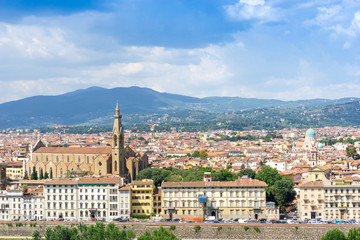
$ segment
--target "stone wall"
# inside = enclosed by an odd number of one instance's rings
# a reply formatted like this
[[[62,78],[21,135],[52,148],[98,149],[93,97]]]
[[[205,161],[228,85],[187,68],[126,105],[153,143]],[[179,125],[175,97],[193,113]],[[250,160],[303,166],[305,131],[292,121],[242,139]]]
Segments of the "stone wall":
[[[355,227],[360,227],[355,225],[298,225],[296,230],[295,225],[281,224],[210,224],[174,224],[175,226],[174,234],[181,239],[245,239],[249,240],[254,239],[280,239],[313,240],[320,239],[328,231],[336,227],[343,231],[346,235],[350,228]],[[46,228],[57,226],[53,223],[48,223],[44,224],[38,223],[36,227],[30,227],[28,223],[26,226],[18,227],[17,228],[13,222],[13,227],[3,224],[0,225],[0,237],[10,237],[19,236],[30,237],[35,229],[39,230],[43,234]],[[122,230],[124,225],[128,229],[132,229],[138,237],[146,231],[152,232],[155,229],[159,228],[159,224],[143,223],[121,223],[116,225]],[[168,230],[171,224],[166,224],[162,223],[161,226]],[[194,226],[199,225],[201,229],[195,233]],[[255,232],[254,225],[259,228],[260,232]],[[245,231],[244,226],[248,227],[248,231]],[[65,225],[71,227],[70,223]]]

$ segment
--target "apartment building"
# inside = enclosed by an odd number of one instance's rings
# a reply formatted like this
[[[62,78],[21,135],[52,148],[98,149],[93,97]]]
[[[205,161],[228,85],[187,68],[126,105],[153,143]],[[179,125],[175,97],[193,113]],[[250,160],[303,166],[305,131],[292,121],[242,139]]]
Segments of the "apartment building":
[[[45,182],[44,189],[45,218],[49,220],[61,218],[70,219],[79,219],[102,218],[111,219],[120,216],[120,198],[124,201],[129,198],[121,198],[119,188],[123,186],[123,179],[118,176],[114,176],[110,177],[86,177],[73,179],[51,180]]]
[[[299,209],[301,219],[305,221],[311,219],[343,219],[352,220],[350,219],[360,220],[360,179],[356,177],[347,179],[336,179],[330,180],[326,179],[324,172],[321,168],[315,166],[309,170],[309,175],[308,180],[299,185],[300,190]]]
[[[222,182],[212,181],[210,176],[205,176],[203,182],[163,182],[161,186],[161,202],[163,210],[161,214],[164,218],[205,218],[209,216],[214,216],[217,218],[241,218],[245,219],[254,218],[258,219],[262,218],[266,218],[266,190],[267,184],[261,181],[245,177],[234,181],[226,182]]]
[[[130,186],[131,188],[131,213],[134,215],[149,215],[154,212],[153,207],[153,198],[155,186],[152,180],[151,180],[143,179],[145,180],[137,181],[133,181]]]

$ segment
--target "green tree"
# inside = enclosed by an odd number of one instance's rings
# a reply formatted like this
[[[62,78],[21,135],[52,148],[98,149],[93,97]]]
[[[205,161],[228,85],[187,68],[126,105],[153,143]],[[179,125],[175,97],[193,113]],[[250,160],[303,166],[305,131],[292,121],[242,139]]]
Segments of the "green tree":
[[[51,167],[50,170],[50,179],[53,179],[53,172]]]
[[[208,155],[206,151],[205,150],[201,150],[199,153],[199,155],[201,159],[205,159]]]
[[[355,160],[360,159],[360,157],[358,153],[357,152],[355,147],[347,147],[346,150],[346,156],[351,157]]]
[[[283,179],[276,181],[274,185],[271,188],[271,192],[274,197],[275,200],[279,207],[281,212],[285,211],[287,206],[291,205],[296,196],[296,192],[294,189],[294,185],[292,181],[288,178],[284,177]]]
[[[76,174],[74,170],[70,171],[71,170],[67,170],[65,176],[67,178],[75,178],[76,176]]]
[[[321,239],[322,240],[346,240],[346,236],[345,235],[342,231],[336,228],[333,229],[328,231]]]
[[[282,175],[279,174],[277,170],[267,165],[263,165],[257,173],[255,177],[255,179],[257,179],[265,182],[269,185],[268,186],[266,189],[266,200],[269,201],[273,201],[277,204],[278,204],[272,191],[273,188],[272,188],[274,184],[278,181],[282,179]]]
[[[347,236],[347,240],[360,240],[360,228],[356,228],[354,227],[350,229]]]
[[[236,178],[236,174],[235,174],[231,172],[227,169],[221,169],[220,171],[214,172],[212,174],[212,179],[215,181],[234,181]]]
[[[38,175],[35,167],[34,165],[33,170],[31,176],[31,180],[38,180]]]
[[[245,176],[245,175],[249,177],[250,178],[254,179],[256,175],[256,172],[249,168],[248,168],[241,170],[238,174],[239,177]]]
[[[165,228],[161,227],[158,229],[153,230],[152,234],[151,234],[148,232],[146,232],[138,238],[136,239],[141,240],[181,240],[175,236],[172,232],[166,230]]]
[[[45,179],[49,179],[49,175],[48,175],[47,171],[45,171],[44,178]]]
[[[196,158],[200,157],[200,152],[198,151],[194,151],[192,155],[192,157],[195,157]]]
[[[22,179],[26,180],[29,180],[28,172],[25,170],[24,178]]]
[[[41,167],[40,172],[39,178],[41,181],[44,177],[42,168]]]
[[[40,232],[38,230],[34,230],[32,233],[32,239],[35,240],[41,240],[42,238]]]
[[[257,179],[263,181],[267,183],[269,187],[273,186],[275,183],[277,181],[282,179],[282,177],[275,168],[271,168],[271,167],[267,165],[263,165],[258,172],[255,177]]]

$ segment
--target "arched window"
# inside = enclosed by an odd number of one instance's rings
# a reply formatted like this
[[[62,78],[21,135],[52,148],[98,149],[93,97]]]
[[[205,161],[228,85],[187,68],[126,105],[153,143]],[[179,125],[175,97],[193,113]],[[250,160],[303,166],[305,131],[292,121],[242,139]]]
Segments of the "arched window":
[[[87,162],[89,165],[89,156],[87,156]]]
[[[117,171],[117,161],[115,161],[114,163],[115,167],[114,165],[114,171]]]
[[[59,157],[57,155],[56,159],[58,163],[59,161]]]
[[[38,161],[38,156],[36,156],[36,161]]]
[[[69,156],[67,156],[67,162],[69,162]]]
[[[60,169],[60,177],[61,179],[63,175],[63,171],[61,167]]]
[[[117,137],[118,136],[114,135],[114,146],[117,147]]]
[[[46,156],[46,161],[48,161],[48,156]]]
[[[78,156],[78,161],[80,164],[81,158],[80,160],[80,156]]]

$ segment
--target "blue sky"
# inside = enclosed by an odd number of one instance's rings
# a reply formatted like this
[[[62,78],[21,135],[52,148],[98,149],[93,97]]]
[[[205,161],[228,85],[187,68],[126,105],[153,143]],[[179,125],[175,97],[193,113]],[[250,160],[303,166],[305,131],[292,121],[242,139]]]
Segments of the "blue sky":
[[[213,96],[229,96],[269,98],[288,100],[318,98],[360,97],[360,0],[354,0],[212,0],[111,0],[107,1],[63,0],[1,0],[0,5],[0,103],[35,95],[53,95],[98,85],[106,88],[136,86],[147,87],[160,91],[200,97]]]

